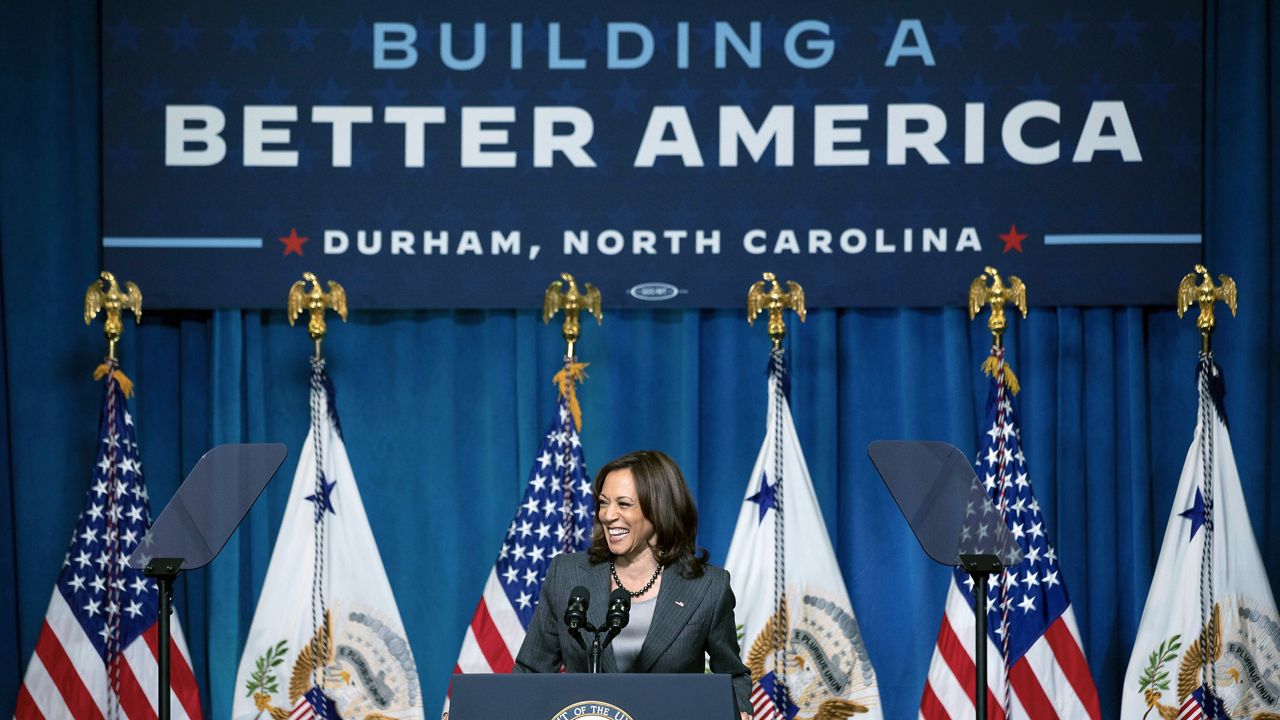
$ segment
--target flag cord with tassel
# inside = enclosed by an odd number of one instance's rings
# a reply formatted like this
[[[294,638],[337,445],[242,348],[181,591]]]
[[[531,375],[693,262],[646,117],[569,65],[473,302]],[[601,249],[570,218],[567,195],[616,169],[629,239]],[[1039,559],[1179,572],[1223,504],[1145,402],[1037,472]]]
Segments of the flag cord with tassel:
[[[1005,350],[998,337],[992,348],[992,353],[982,368],[996,382],[997,426],[1000,431],[997,441],[998,461],[996,477],[1000,480],[998,495],[998,508],[1001,518],[1006,517],[1007,500],[1006,493],[1009,484],[1005,476],[1007,469],[1005,454],[1007,448],[1004,430],[1009,424],[1007,392],[1017,393],[1017,381],[1012,370],[1005,362]],[[1010,657],[1009,607],[1011,600],[1008,596],[1010,580],[1008,567],[1002,567],[999,588],[1001,615],[1001,649],[1004,676],[1004,695],[1002,707],[1005,717],[1009,717],[1011,706],[1011,685],[1009,681]],[[982,612],[986,613],[986,598],[982,598]]]
[[[783,427],[782,419],[784,396],[783,379],[785,371],[784,349],[776,346],[771,352],[774,428],[774,519],[775,533],[774,592],[775,616],[778,620],[774,627],[774,659],[777,681],[775,685],[775,704],[785,717],[788,708],[789,694],[786,663],[789,622],[786,593],[785,552]]]
[[[325,527],[327,520],[325,509],[325,481],[323,465],[324,451],[324,385],[323,380],[325,365],[323,357],[316,355],[311,358],[310,399],[311,429],[315,458],[315,511],[313,529],[314,546],[311,609],[312,622],[311,659],[313,681],[317,687],[323,688],[324,647],[330,643],[324,583],[325,565]],[[327,716],[327,705],[322,698],[312,705],[322,719]]]
[[[577,362],[576,356],[572,355],[572,343],[570,349],[564,357],[564,368],[553,376],[553,383],[557,385],[560,396],[564,398],[569,409],[575,431],[581,431],[581,411],[576,394],[576,385],[586,377],[585,369],[588,364]],[[560,481],[564,514],[562,525],[564,537],[561,547],[566,552],[573,552],[576,534],[577,516],[572,512],[574,490],[571,460],[573,452],[572,443],[565,441],[560,466],[563,470]]]
[[[1198,382],[1200,421],[1203,438],[1200,449],[1204,487],[1204,524],[1205,536],[1202,552],[1200,573],[1201,607],[1201,623],[1202,631],[1200,660],[1202,681],[1207,695],[1216,696],[1213,668],[1214,645],[1217,634],[1213,577],[1213,550],[1214,528],[1213,518],[1214,492],[1213,478],[1214,470],[1214,447],[1213,400],[1210,387],[1210,376],[1216,371],[1211,351],[1201,352]],[[1206,702],[1213,702],[1206,697]]]
[[[119,368],[118,360],[110,354],[94,373],[95,379],[106,378],[107,390],[107,415],[110,425],[107,432],[107,506],[105,510],[106,526],[105,542],[109,545],[108,551],[112,557],[119,556],[119,532],[114,518],[120,518],[120,483],[117,475],[116,448],[119,441],[115,427],[115,421],[120,411],[112,383],[119,384],[127,398],[132,389],[132,385]],[[120,625],[121,612],[108,613],[106,622],[109,633],[106,637],[106,650],[109,674],[110,693],[108,693],[107,718],[113,720],[120,715],[121,670]],[[104,569],[107,575],[108,607],[119,607],[119,591],[117,579],[120,568],[115,562],[109,562]]]
[[[133,383],[123,372],[119,367],[118,361],[113,357],[109,356],[102,363],[98,365],[93,374],[93,379],[96,381],[101,380],[109,374],[118,383],[125,398],[131,397],[133,390]]]

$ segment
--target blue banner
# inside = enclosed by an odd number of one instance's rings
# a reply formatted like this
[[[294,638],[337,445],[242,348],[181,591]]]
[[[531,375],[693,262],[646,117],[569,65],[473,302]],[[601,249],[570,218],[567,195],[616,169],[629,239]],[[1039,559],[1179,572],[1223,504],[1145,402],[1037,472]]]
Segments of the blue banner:
[[[282,307],[289,284],[307,270],[342,283],[356,308],[538,306],[547,284],[565,270],[601,288],[605,306],[742,307],[748,285],[767,269],[804,285],[810,306],[927,306],[963,304],[968,284],[987,264],[1024,279],[1032,305],[1171,304],[1176,281],[1201,257],[1202,7],[1197,1],[1139,0],[1122,5],[902,3],[647,3],[642,6],[572,2],[537,7],[515,2],[436,4],[390,0],[364,9],[354,3],[164,3],[106,0],[103,12],[103,243],[106,268],[141,285],[150,307]]]

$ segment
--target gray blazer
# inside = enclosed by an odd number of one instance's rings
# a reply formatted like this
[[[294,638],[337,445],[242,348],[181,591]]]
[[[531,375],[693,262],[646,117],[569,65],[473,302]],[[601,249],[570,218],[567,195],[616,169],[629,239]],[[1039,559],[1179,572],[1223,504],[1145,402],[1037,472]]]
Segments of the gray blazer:
[[[671,566],[663,570],[661,584],[649,630],[632,667],[632,672],[663,673],[704,673],[704,652],[710,655],[711,672],[731,675],[738,710],[751,715],[749,670],[741,660],[733,612],[735,601],[726,570],[708,565],[700,578],[685,579]],[[597,627],[604,624],[610,590],[609,563],[590,564],[586,553],[558,555],[552,562],[542,587],[538,605],[517,657],[513,672],[557,672],[562,665],[570,672],[587,672],[589,655],[563,628],[562,618],[571,590],[580,584],[591,592],[587,619]],[[604,672],[619,672],[612,646],[605,649],[600,662]]]

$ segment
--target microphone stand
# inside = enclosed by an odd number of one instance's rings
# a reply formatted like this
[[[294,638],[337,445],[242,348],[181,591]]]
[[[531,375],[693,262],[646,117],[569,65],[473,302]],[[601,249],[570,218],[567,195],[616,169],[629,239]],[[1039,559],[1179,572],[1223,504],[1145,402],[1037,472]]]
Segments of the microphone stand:
[[[585,650],[586,644],[581,631],[585,629],[593,634],[591,645],[588,655],[588,673],[597,674],[601,672],[601,659],[603,651],[629,622],[630,598],[623,589],[615,590],[610,599],[610,604],[604,625],[597,627],[586,619],[587,600],[585,588],[578,588],[571,599],[569,608],[566,612],[565,621],[569,635]],[[583,597],[578,597],[578,589]],[[601,634],[605,636],[602,642]]]
[[[597,627],[584,620],[580,626],[593,634],[589,653],[588,672],[594,674],[601,673],[601,659],[603,651],[611,642],[618,633],[621,628],[607,627]],[[585,648],[585,640],[581,637],[581,629],[570,629],[570,634]],[[602,642],[601,638],[602,633],[605,637]]]
[[[593,627],[589,627],[593,634],[592,645],[589,657],[588,673],[600,673],[600,660],[603,649],[600,637],[600,630]]]

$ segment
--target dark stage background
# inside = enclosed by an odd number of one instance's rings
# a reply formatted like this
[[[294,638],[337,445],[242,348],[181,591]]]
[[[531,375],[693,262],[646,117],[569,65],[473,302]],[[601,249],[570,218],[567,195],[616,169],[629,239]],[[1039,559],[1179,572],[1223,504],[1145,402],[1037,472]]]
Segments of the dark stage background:
[[[88,481],[94,456],[101,388],[89,378],[105,343],[80,321],[83,290],[100,268],[99,19],[92,3],[64,1],[0,5],[0,574],[0,713],[10,712]],[[352,461],[430,698],[441,698],[467,622],[511,516],[554,399],[550,376],[559,366],[562,341],[530,311],[362,311],[356,307],[350,323],[334,327],[326,347]],[[1011,362],[1021,378],[1024,447],[1061,561],[1107,717],[1118,713],[1121,681],[1194,420],[1196,334],[1191,320],[1177,321],[1171,307],[1039,308],[1010,332]],[[986,327],[950,310],[815,310],[805,325],[792,324],[793,407],[815,484],[879,679],[888,718],[914,717],[940,618],[949,573],[924,558],[866,457],[866,443],[881,437],[935,437],[974,451],[987,380],[977,372],[988,346]],[[278,311],[145,312],[141,327],[129,326],[121,353],[125,370],[139,384],[133,407],[155,512],[201,453],[215,442],[279,440],[291,448],[285,471],[214,565],[181,581],[177,601],[210,717],[228,716],[236,667],[307,422],[308,339]],[[1215,344],[1226,378],[1233,441],[1254,529],[1275,589],[1280,578],[1280,378],[1280,328],[1277,143],[1280,12],[1266,2],[1211,2],[1206,9],[1203,212],[1209,269],[1234,275],[1241,288],[1239,318],[1222,320]],[[579,355],[592,364],[582,396],[589,469],[638,446],[664,448],[683,463],[703,515],[701,542],[722,562],[764,424],[766,338],[736,311],[607,311],[603,328],[588,327]]]

